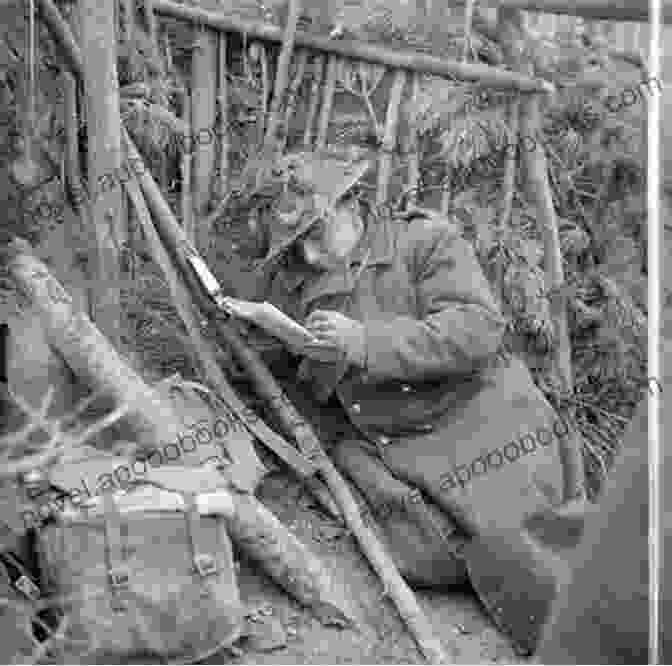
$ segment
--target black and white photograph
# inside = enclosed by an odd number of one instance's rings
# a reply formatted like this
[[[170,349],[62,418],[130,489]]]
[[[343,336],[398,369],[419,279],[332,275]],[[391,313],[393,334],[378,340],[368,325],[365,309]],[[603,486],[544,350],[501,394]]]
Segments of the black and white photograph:
[[[0,0],[0,664],[663,664],[672,662],[672,590],[667,583],[665,535],[672,532],[672,495],[665,483],[672,457],[665,454],[665,398],[672,388],[672,272],[672,1],[638,0]]]

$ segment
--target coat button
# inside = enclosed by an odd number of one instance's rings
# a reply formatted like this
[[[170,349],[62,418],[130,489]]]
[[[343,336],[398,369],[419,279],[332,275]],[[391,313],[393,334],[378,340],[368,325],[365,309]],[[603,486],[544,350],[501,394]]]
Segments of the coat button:
[[[351,406],[351,410],[352,412],[357,414],[361,412],[361,407],[360,403],[353,403]]]
[[[401,387],[402,392],[406,393],[411,392],[412,388],[411,386],[407,384],[403,384]]]
[[[391,440],[389,437],[383,435],[379,437],[378,441],[380,445],[385,446],[389,445],[389,444]]]
[[[421,431],[426,432],[433,432],[434,428],[435,427],[431,424],[423,424],[421,427]]]

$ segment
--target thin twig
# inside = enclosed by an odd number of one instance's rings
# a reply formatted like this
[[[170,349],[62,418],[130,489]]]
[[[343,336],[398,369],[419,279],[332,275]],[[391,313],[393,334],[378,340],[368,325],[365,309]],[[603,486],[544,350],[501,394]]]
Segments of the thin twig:
[[[319,95],[321,83],[324,77],[325,59],[323,55],[318,55],[314,57],[313,68],[313,74],[310,97],[310,104],[305,121],[306,123],[303,140],[303,145],[307,148],[311,146],[313,132],[313,128],[319,104]]]
[[[324,83],[324,90],[321,110],[319,119],[316,140],[316,148],[325,148],[328,129],[333,105],[333,101],[339,69],[339,57],[333,54],[329,56],[327,66],[326,79]]]

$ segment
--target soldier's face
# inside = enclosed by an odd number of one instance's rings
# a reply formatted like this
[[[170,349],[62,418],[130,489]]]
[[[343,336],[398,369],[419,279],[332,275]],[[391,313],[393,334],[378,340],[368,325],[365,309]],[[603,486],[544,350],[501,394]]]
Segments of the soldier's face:
[[[357,213],[357,204],[355,200],[342,204],[337,204],[332,215],[317,222],[298,242],[298,248],[305,262],[309,265],[320,270],[328,270],[333,269],[343,264],[361,236],[363,224]]]

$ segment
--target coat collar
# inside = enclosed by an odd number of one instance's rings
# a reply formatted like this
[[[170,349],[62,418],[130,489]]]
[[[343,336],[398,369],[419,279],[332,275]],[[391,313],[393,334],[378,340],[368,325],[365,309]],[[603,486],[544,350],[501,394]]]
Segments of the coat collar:
[[[394,238],[390,220],[369,215],[367,222],[367,229],[358,244],[355,248],[349,261],[349,267],[329,272],[317,273],[308,267],[297,267],[283,270],[280,275],[286,289],[292,294],[305,285],[305,290],[301,300],[306,305],[318,298],[329,295],[344,294],[351,293],[355,285],[354,275],[368,253],[367,267],[392,264],[394,256]]]

